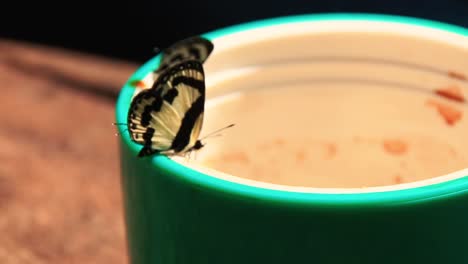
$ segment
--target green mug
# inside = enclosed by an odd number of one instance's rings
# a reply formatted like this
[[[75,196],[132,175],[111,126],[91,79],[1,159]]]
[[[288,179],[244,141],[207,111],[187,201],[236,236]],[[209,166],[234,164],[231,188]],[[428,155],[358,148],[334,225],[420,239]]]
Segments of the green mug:
[[[463,96],[468,90],[468,82],[463,73],[468,67],[468,29],[426,20],[393,16],[362,14],[325,14],[275,18],[235,26],[204,34],[216,47],[205,65],[207,92],[204,133],[234,122],[235,127],[224,132],[221,138],[206,139],[207,145],[188,161],[159,155],[143,158],[136,157],[141,146],[132,142],[124,127],[119,128],[122,185],[129,253],[131,264],[281,263],[378,264],[403,263],[468,264],[468,168],[467,121],[462,116],[468,112]],[[135,88],[130,83],[141,79],[158,66],[159,56],[142,65],[122,89],[116,108],[116,121],[124,124]]]

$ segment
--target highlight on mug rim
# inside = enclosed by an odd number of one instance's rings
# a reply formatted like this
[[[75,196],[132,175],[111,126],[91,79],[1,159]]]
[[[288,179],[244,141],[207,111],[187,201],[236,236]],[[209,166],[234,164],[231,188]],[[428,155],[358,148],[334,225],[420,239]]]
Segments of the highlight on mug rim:
[[[425,180],[392,186],[357,188],[325,188],[293,187],[274,184],[266,184],[224,174],[224,177],[214,177],[210,170],[198,169],[192,169],[161,155],[150,158],[153,167],[195,184],[223,191],[243,195],[259,197],[270,200],[286,201],[298,203],[345,204],[351,203],[365,205],[379,204],[383,202],[394,204],[419,201],[420,200],[449,195],[468,188],[468,168],[454,173]],[[443,33],[449,38],[453,37],[458,38],[468,38],[468,30],[460,27],[433,21],[406,17],[396,16],[365,14],[321,14],[317,15],[308,15],[283,17],[257,21],[233,26],[208,33],[203,35],[215,43],[216,49],[226,49],[230,45],[239,45],[229,39],[245,32],[254,31],[258,32],[267,31],[279,26],[297,26],[301,24],[320,23],[327,22],[333,30],[333,22],[378,23],[386,25],[390,31],[395,28],[418,27],[437,31]],[[124,86],[117,101],[116,114],[117,122],[126,122],[127,111],[135,89],[130,85],[130,81],[141,79],[158,66],[160,57],[156,56],[139,68]],[[122,140],[122,142],[136,154],[141,146],[131,141],[130,137],[123,127],[118,127]],[[289,29],[285,35],[293,34]],[[425,35],[425,31],[417,32]],[[268,33],[260,36],[268,37]],[[216,46],[219,43],[224,44]],[[400,32],[398,28],[396,32]]]

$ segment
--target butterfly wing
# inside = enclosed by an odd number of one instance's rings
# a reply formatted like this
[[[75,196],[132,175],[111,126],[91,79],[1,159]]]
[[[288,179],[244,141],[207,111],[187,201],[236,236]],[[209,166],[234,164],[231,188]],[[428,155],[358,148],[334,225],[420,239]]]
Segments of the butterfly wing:
[[[133,99],[128,116],[128,124],[130,133],[132,140],[144,146],[139,156],[149,155],[155,153],[173,154],[184,152],[191,149],[195,144],[202,128],[205,94],[204,74],[202,65],[199,61],[193,60],[173,65],[160,75],[153,87],[140,93]]]
[[[200,36],[194,36],[177,42],[166,49],[162,51],[160,64],[158,68],[153,72],[145,77],[144,80],[139,80],[133,83],[136,90],[134,96],[143,90],[148,88],[157,80],[159,75],[170,67],[181,62],[189,60],[196,60],[202,63],[204,63],[211,53],[214,48],[213,43],[207,39]]]
[[[196,60],[202,63],[208,58],[212,51],[214,47],[212,42],[207,39],[200,36],[194,36],[177,42],[166,49],[162,53],[161,61],[159,66],[155,73],[159,74],[164,71],[171,66],[180,62],[188,60]]]

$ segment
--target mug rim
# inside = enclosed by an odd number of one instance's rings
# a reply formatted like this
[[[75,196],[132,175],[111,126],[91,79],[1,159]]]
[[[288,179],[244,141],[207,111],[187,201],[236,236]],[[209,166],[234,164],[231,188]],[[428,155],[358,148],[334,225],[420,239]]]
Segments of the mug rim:
[[[442,198],[446,198],[468,192],[468,169],[461,170],[462,176],[437,183],[414,187],[401,188],[395,190],[354,192],[350,193],[337,193],[281,190],[248,185],[219,178],[185,166],[163,155],[156,155],[149,158],[153,168],[176,177],[179,181],[194,185],[225,194],[248,197],[276,202],[318,206],[346,207],[350,205],[361,206],[371,206],[394,205],[410,203],[418,203]],[[466,37],[468,33],[468,29],[451,24],[424,19],[403,16],[361,13],[331,13],[329,14],[310,14],[279,17],[254,21],[231,26],[206,33],[201,35],[211,40],[235,33],[283,24],[326,21],[364,21],[387,22],[409,25],[413,25],[445,31]],[[126,124],[129,105],[135,89],[130,85],[133,80],[140,80],[159,64],[160,56],[159,54],[149,60],[136,70],[123,86],[116,103],[116,122]],[[118,126],[121,143],[126,145],[136,156],[141,146],[131,140],[129,135],[122,126]],[[312,188],[318,190],[328,188]]]

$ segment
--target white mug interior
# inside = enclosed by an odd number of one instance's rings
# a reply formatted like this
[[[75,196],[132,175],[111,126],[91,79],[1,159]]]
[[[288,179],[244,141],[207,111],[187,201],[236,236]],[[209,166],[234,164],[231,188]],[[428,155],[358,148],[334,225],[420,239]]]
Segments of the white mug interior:
[[[468,37],[433,28],[401,23],[378,21],[341,20],[281,24],[233,33],[214,39],[215,49],[205,65],[207,88],[207,98],[202,136],[232,123],[236,126],[224,131],[221,136],[202,139],[206,146],[188,159],[173,158],[178,162],[217,177],[246,184],[278,189],[315,191],[327,189],[331,191],[390,189],[418,186],[468,175],[468,136],[467,105],[464,99],[468,92]]]

